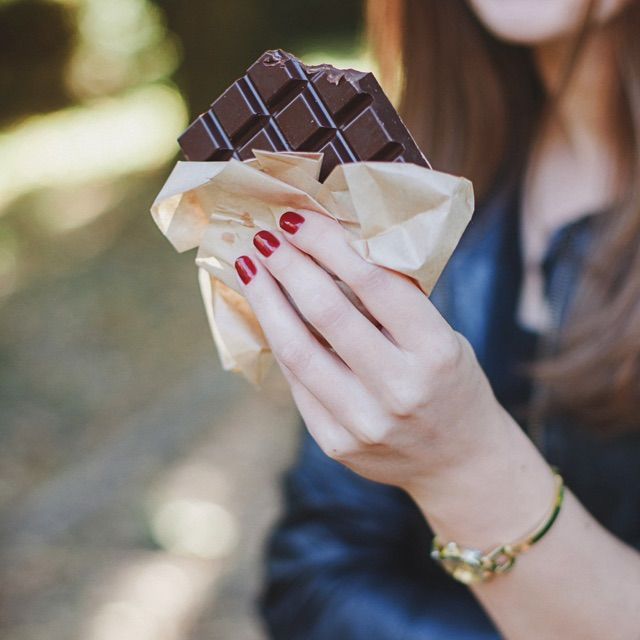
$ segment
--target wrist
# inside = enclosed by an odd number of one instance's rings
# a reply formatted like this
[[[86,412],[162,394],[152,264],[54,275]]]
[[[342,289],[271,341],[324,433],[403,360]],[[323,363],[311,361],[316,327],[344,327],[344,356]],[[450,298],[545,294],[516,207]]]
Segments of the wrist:
[[[486,438],[484,449],[476,451],[469,459],[434,476],[415,482],[406,490],[418,505],[435,533],[443,540],[454,540],[461,545],[483,549],[517,539],[536,525],[548,510],[554,494],[554,478],[549,466],[521,429],[501,407],[499,415],[493,420]]]

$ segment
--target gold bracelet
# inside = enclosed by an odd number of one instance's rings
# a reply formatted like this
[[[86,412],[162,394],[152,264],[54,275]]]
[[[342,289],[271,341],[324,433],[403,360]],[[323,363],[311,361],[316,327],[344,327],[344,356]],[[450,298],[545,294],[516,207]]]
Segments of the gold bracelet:
[[[550,512],[541,525],[524,538],[519,541],[509,544],[501,545],[484,554],[481,550],[470,548],[463,548],[454,542],[442,543],[436,534],[433,539],[431,557],[435,560],[455,579],[465,584],[469,584],[487,581],[497,575],[505,573],[513,568],[517,556],[526,551],[534,544],[544,537],[558,517],[564,499],[564,481],[555,468],[553,468],[556,487],[555,499]]]

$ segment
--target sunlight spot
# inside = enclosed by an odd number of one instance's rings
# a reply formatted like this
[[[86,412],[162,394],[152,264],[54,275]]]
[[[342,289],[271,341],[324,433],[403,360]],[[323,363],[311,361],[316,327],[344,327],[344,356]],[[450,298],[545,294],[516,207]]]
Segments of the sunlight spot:
[[[212,596],[211,590],[220,574],[215,565],[207,561],[173,558],[163,553],[155,553],[146,557],[130,558],[118,568],[113,576],[107,577],[103,590],[106,599],[99,604],[87,623],[87,627],[80,637],[90,640],[177,640],[186,637],[187,631],[206,600],[210,604]]]
[[[169,501],[159,506],[152,517],[152,528],[155,539],[162,547],[171,552],[177,554],[210,559],[222,558],[230,554],[238,540],[237,525],[232,515],[220,505],[202,500],[182,498]]]
[[[103,180],[124,175],[132,172],[159,168],[178,152],[176,138],[186,125],[187,119],[186,105],[177,90],[165,85],[148,85],[117,98],[96,100],[86,106],[76,107],[46,115],[29,118],[11,131],[0,136],[0,208],[19,196],[36,188],[72,186],[98,179]]]

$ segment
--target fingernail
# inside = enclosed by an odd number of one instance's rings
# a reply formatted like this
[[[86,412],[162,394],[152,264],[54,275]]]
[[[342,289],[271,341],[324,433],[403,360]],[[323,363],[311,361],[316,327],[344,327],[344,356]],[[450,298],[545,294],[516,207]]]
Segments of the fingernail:
[[[284,213],[280,218],[279,223],[280,227],[285,231],[291,234],[295,234],[303,223],[304,223],[305,219],[303,216],[295,212],[290,211]]]
[[[266,257],[270,256],[280,245],[279,240],[269,231],[264,230],[255,234],[253,241],[254,245],[260,253]]]
[[[247,256],[240,256],[235,262],[235,267],[238,274],[243,284],[247,285],[255,275],[258,272],[252,260]]]

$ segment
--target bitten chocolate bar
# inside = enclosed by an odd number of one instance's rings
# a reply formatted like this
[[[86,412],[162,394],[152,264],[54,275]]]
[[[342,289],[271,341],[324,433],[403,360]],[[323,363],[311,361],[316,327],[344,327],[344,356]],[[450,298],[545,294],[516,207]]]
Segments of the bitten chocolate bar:
[[[427,161],[373,75],[351,69],[341,70],[328,65],[307,66],[290,54],[280,50],[266,52],[203,113],[187,128],[178,141],[187,159],[197,161],[238,159],[243,160],[253,157],[252,150],[323,152],[324,156],[320,178],[324,179],[337,164],[358,161],[390,161],[409,162],[428,167]]]

